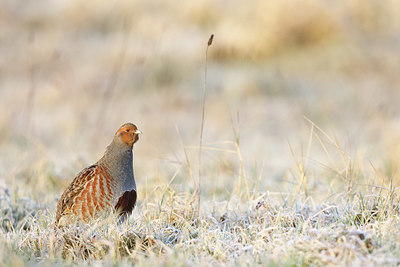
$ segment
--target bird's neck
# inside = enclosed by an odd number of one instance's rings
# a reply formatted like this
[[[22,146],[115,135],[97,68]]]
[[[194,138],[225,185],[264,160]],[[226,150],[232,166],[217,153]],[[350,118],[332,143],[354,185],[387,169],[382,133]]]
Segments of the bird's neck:
[[[124,143],[114,140],[107,148],[102,158],[99,162],[107,168],[113,178],[120,184],[124,187],[134,187],[133,166],[133,160],[132,147],[128,146]]]

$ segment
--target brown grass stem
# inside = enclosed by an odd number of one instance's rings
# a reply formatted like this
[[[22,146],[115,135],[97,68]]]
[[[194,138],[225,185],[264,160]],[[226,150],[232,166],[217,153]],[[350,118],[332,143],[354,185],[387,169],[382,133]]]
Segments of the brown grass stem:
[[[208,54],[208,50],[209,48],[212,44],[214,36],[212,33],[208,40],[206,48],[205,57],[204,79],[203,94],[202,108],[201,123],[200,135],[199,146],[199,162],[198,177],[197,194],[198,198],[197,209],[197,216],[199,217],[200,210],[201,180],[201,158],[202,146],[203,136],[204,122],[205,110],[205,106],[207,87],[207,74]]]

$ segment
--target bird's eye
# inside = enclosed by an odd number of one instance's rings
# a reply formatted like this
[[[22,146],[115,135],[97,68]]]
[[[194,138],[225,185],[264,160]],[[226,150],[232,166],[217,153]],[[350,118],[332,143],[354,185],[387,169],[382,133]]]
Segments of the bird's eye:
[[[131,130],[127,129],[126,132],[129,132]]]

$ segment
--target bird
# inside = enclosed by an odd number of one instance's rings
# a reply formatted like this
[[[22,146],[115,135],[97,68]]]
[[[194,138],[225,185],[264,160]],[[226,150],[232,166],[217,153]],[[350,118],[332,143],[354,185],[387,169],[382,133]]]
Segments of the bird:
[[[63,193],[59,200],[57,205],[55,226],[62,227],[77,221],[82,221],[87,223],[92,219],[98,219],[102,213],[112,210],[125,217],[129,215],[135,206],[137,198],[137,193],[133,170],[133,155],[132,151],[134,144],[139,140],[139,134],[143,134],[133,123],[124,123],[116,132],[111,143],[106,149],[102,158],[92,165],[82,170],[77,175]]]

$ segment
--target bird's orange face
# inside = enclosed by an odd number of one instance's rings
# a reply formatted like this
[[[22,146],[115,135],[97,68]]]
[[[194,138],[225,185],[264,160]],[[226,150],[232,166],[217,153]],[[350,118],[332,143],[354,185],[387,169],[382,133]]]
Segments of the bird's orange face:
[[[123,125],[122,125],[116,133],[115,135],[120,137],[122,142],[128,145],[129,146],[133,146],[133,145],[139,138],[139,134],[143,133],[133,124],[131,123],[127,123]]]

